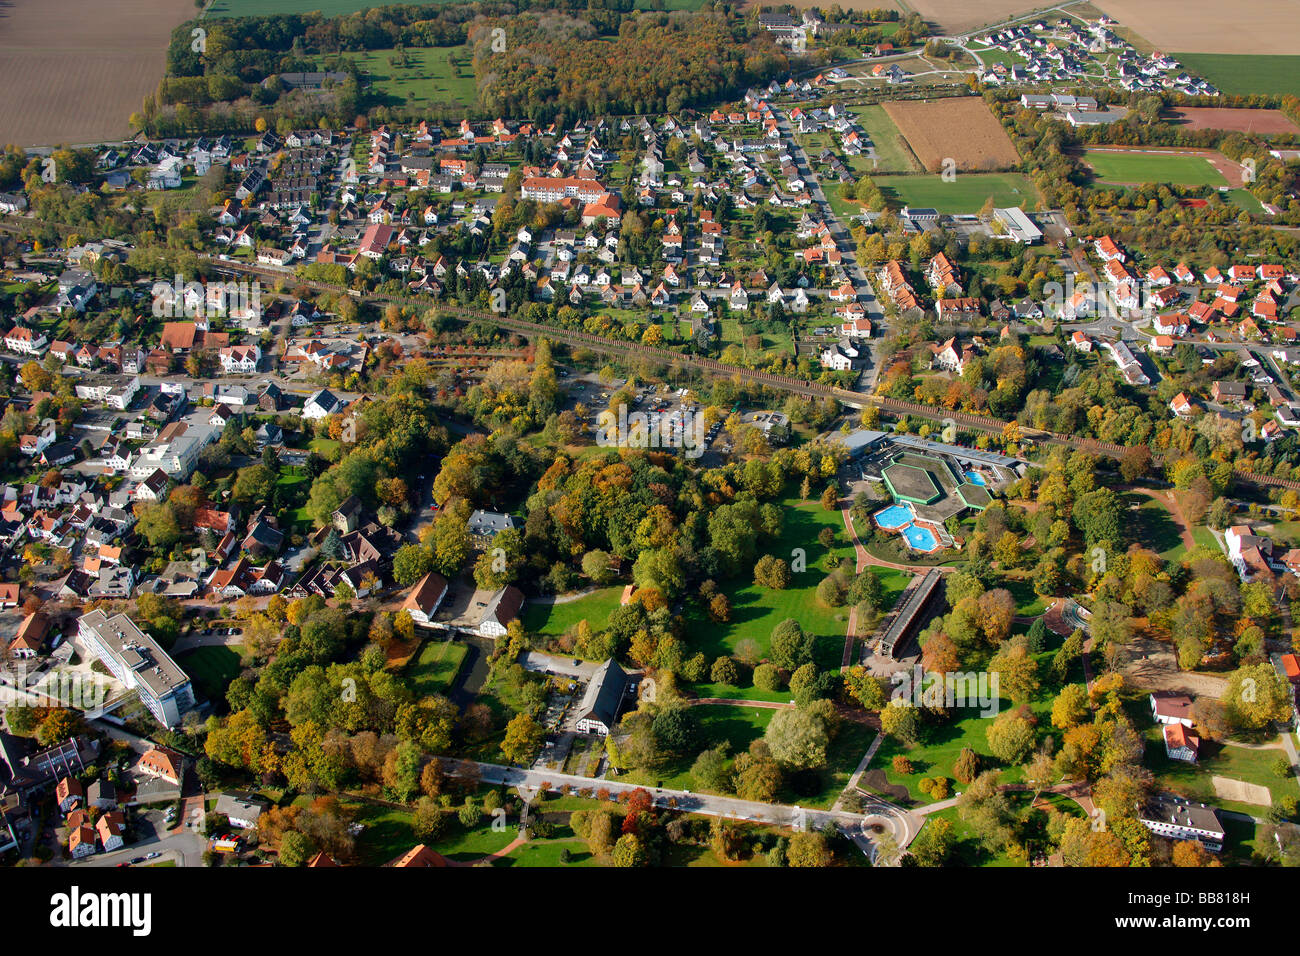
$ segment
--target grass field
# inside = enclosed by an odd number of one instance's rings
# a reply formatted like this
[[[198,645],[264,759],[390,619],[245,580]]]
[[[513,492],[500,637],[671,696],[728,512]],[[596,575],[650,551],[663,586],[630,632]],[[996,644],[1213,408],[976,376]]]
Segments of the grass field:
[[[1249,749],[1202,741],[1199,762],[1195,765],[1170,759],[1166,755],[1160,727],[1149,727],[1146,733],[1147,745],[1143,763],[1154,773],[1158,787],[1191,799],[1212,804],[1226,810],[1233,810],[1258,816],[1267,808],[1261,805],[1225,800],[1217,794],[1211,777],[1218,776],[1239,780],[1268,788],[1275,802],[1282,797],[1300,798],[1300,792],[1294,778],[1283,779],[1273,774],[1272,763],[1285,752],[1281,749]]]
[[[760,545],[759,554],[767,553],[788,559],[795,547],[806,551],[807,570],[793,575],[790,588],[775,591],[755,585],[749,575],[719,582],[732,604],[731,620],[722,626],[713,623],[694,600],[688,603],[686,613],[690,650],[703,652],[708,659],[734,654],[741,641],[753,640],[759,659],[769,656],[771,633],[779,622],[791,617],[816,638],[814,652],[820,669],[837,669],[841,661],[849,608],[828,608],[816,598],[816,589],[825,576],[823,563],[826,553],[816,538],[822,527],[830,527],[837,534],[830,551],[838,558],[850,557],[851,549],[844,539],[840,511],[828,512],[817,502],[803,502],[791,497],[780,503],[785,516],[782,534],[777,541]],[[764,692],[742,678],[743,687],[706,683],[693,685],[700,696],[782,701],[790,699],[788,691]],[[882,584],[887,608],[892,605],[909,580],[904,572],[875,568]]]
[[[882,107],[876,104],[854,108],[859,122],[875,147],[877,164],[874,168],[866,157],[853,157],[857,169],[860,164],[862,172],[874,169],[884,173],[917,171],[919,167],[896,125]]]
[[[994,174],[958,173],[953,181],[945,181],[940,175],[894,176],[872,177],[893,205],[937,209],[940,213],[948,215],[977,213],[991,195],[998,207],[1021,206],[1031,210],[1037,205],[1039,198],[1037,191],[1026,177],[1018,173],[998,173]]]
[[[190,677],[202,695],[215,702],[224,702],[226,690],[231,680],[239,675],[242,665],[241,657],[234,649],[223,646],[200,647],[182,655],[177,662]]]
[[[1223,175],[1207,160],[1198,156],[1085,150],[1084,161],[1092,167],[1098,180],[1108,183],[1164,183],[1189,186],[1224,186],[1229,184]]]
[[[346,58],[353,61],[369,82],[368,93],[385,105],[394,107],[405,106],[415,109],[450,104],[473,105],[477,97],[476,87],[470,55],[466,46],[428,48],[409,48],[405,50],[407,63],[396,65],[389,62],[395,51],[390,48],[345,54]]]
[[[1265,94],[1276,95],[1293,94],[1300,95],[1300,55],[1256,55],[1201,53],[1177,53],[1176,57],[1188,70],[1203,77],[1225,94]]]
[[[434,694],[445,694],[455,681],[468,652],[468,645],[454,640],[436,640],[431,638],[426,640],[419,653],[409,666],[406,676],[411,680],[416,696],[422,697]]]
[[[596,631],[606,628],[609,616],[620,605],[623,586],[618,585],[597,590],[576,600],[560,604],[541,604],[529,602],[523,613],[522,622],[525,630],[531,633],[552,636],[559,636],[585,618]]]

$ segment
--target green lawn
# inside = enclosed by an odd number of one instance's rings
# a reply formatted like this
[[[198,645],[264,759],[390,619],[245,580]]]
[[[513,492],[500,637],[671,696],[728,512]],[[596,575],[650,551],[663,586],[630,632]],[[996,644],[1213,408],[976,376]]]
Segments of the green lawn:
[[[341,443],[335,440],[323,438],[317,438],[312,440],[308,444],[308,449],[328,461],[336,461],[341,449]]]
[[[1267,787],[1275,803],[1281,796],[1300,798],[1300,791],[1294,778],[1282,779],[1274,774],[1272,766],[1277,757],[1285,753],[1282,749],[1249,749],[1202,741],[1199,762],[1195,765],[1170,759],[1166,756],[1161,727],[1149,726],[1146,732],[1147,745],[1143,763],[1155,774],[1158,787],[1182,796],[1222,808],[1261,817],[1267,809],[1266,805],[1226,800],[1217,795],[1212,779],[1215,775]]]
[[[597,590],[574,601],[556,604],[545,604],[529,603],[523,613],[521,622],[528,633],[552,636],[559,636],[585,618],[596,632],[606,627],[610,614],[620,606],[623,586],[617,585]]]
[[[864,171],[875,169],[883,173],[894,172],[913,172],[919,168],[896,125],[880,105],[866,105],[853,109],[859,122],[875,147],[877,165],[873,167],[865,157],[851,157],[855,160],[861,160],[860,168]],[[855,168],[859,168],[859,164],[855,163]]]
[[[1129,493],[1121,496],[1125,507],[1129,509],[1126,523],[1132,541],[1158,553],[1165,561],[1176,561],[1182,557],[1184,550],[1179,529],[1171,514],[1164,504],[1146,495]]]
[[[404,51],[406,60],[403,64],[390,62],[396,52],[392,49],[379,49],[345,54],[348,60],[352,60],[369,83],[366,93],[388,106],[404,106],[414,109],[451,104],[471,106],[476,102],[477,93],[471,57],[467,47],[461,45],[452,47],[408,48]]]
[[[1268,94],[1273,95],[1300,94],[1300,55],[1256,55],[1189,53],[1174,54],[1188,71],[1203,77],[1223,92],[1229,94]]]
[[[769,708],[748,708],[725,705],[699,705],[693,709],[700,720],[705,743],[700,746],[701,751],[725,742],[729,742],[731,754],[742,753],[747,750],[751,742],[764,734],[769,723],[777,711]],[[664,767],[656,771],[637,770],[626,774],[622,779],[628,782],[641,784],[646,786],[707,792],[706,788],[696,781],[690,771],[698,753],[692,753],[670,762]]]
[[[1254,215],[1265,215],[1266,212],[1261,201],[1246,189],[1240,188],[1227,191],[1226,196],[1229,201],[1240,208]]]
[[[423,697],[435,694],[445,694],[455,681],[468,652],[468,645],[458,641],[427,638],[413,662],[408,666],[406,676],[411,680],[416,697]]]
[[[1108,184],[1123,183],[1166,183],[1174,185],[1199,186],[1203,185],[1218,186],[1227,185],[1227,181],[1209,161],[1201,157],[1188,155],[1086,150],[1083,159],[1093,168],[1097,180]]]
[[[1021,867],[1026,865],[1010,857],[1004,851],[994,854],[981,844],[973,829],[963,820],[957,807],[952,807],[930,815],[929,819],[941,819],[951,822],[956,839],[955,860],[959,865],[991,867]],[[1007,795],[1012,805],[1028,823],[1028,838],[1032,849],[1047,849],[1046,827],[1048,812],[1042,809],[1030,809],[1031,794],[1020,792],[1012,792]],[[1050,793],[1042,798],[1056,809],[1070,816],[1083,816],[1083,810],[1074,801]]]
[[[753,640],[760,660],[769,656],[772,629],[785,618],[792,618],[816,638],[815,655],[820,669],[837,669],[841,662],[849,609],[825,607],[816,597],[816,589],[826,574],[823,563],[827,553],[817,540],[821,528],[829,527],[836,533],[831,551],[837,558],[849,558],[853,552],[845,537],[841,512],[824,510],[818,501],[803,502],[789,497],[780,503],[785,517],[780,539],[759,544],[758,555],[771,554],[789,561],[795,548],[805,551],[807,570],[792,575],[791,586],[784,590],[772,590],[755,585],[749,574],[718,583],[732,604],[730,620],[721,626],[711,621],[696,601],[689,601],[685,614],[690,652],[701,651],[710,659],[735,653],[740,641]],[[747,699],[789,700],[787,691],[765,692],[750,685],[738,688],[727,685],[698,684],[693,687],[700,696],[718,696]],[[886,606],[890,606],[907,583],[906,574],[875,568],[884,586]]]
[[[239,654],[232,648],[223,646],[199,647],[182,655],[176,661],[190,677],[200,693],[210,700],[224,704],[225,694],[230,681],[240,674],[242,662]]]
[[[1034,209],[1039,199],[1037,191],[1027,177],[1018,173],[958,173],[953,181],[945,181],[941,175],[881,176],[872,178],[892,204],[900,208],[904,206],[935,209],[942,214],[952,215],[978,213],[990,196],[998,207],[1019,206],[1028,209]]]

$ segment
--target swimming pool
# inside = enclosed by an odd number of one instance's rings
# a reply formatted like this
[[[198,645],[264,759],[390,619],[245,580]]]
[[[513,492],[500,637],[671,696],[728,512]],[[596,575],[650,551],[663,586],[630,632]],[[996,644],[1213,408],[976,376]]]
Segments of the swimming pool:
[[[926,528],[915,525],[911,525],[901,531],[903,536],[914,549],[924,552],[932,552],[938,549],[938,542],[932,531]]]
[[[875,514],[874,518],[879,527],[886,530],[895,531],[905,528],[915,519],[911,510],[906,505],[896,504],[883,509]]]
[[[969,470],[965,472],[965,476],[968,482],[975,485],[984,486],[987,484],[985,478],[977,472]]]

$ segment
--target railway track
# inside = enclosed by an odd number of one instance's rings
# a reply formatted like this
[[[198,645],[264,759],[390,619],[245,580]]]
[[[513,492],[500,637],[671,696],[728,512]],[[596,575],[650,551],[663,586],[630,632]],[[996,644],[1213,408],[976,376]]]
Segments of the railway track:
[[[1119,459],[1129,450],[1126,446],[1031,428],[1015,422],[966,412],[946,410],[892,397],[867,394],[775,373],[725,364],[711,358],[602,337],[579,330],[565,329],[490,312],[438,305],[440,312],[467,322],[490,322],[503,329],[528,336],[537,336],[611,355],[628,356],[695,369],[708,375],[739,379],[805,397],[830,398],[846,406],[860,408],[873,406],[894,417],[910,416],[944,424],[953,424],[989,434],[1001,435],[1008,426],[1015,425],[1022,437],[1037,442],[1080,450],[1101,457]],[[293,280],[314,290],[350,295],[350,290],[325,283],[297,279],[289,273],[249,264],[210,260],[216,267],[276,279]],[[1234,470],[1234,478],[1257,487],[1300,490],[1300,481],[1258,474],[1239,468]],[[408,296],[373,295],[366,297],[377,301],[428,307],[429,300]],[[1152,465],[1162,465],[1163,456],[1152,452]]]

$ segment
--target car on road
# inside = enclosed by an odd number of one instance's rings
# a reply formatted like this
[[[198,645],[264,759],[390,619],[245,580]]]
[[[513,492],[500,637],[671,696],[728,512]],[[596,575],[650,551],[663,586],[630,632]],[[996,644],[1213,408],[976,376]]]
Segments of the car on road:
[[[162,855],[160,851],[153,851],[145,855],[145,859],[155,859]]]
[[[142,863],[146,861],[146,857],[142,856],[131,859],[131,864],[137,864]]]

